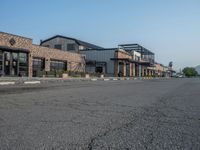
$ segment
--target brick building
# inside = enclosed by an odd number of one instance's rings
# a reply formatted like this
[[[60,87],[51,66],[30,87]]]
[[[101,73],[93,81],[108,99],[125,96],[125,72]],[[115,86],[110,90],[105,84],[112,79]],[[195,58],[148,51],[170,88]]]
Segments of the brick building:
[[[163,66],[165,65],[159,63],[155,63],[155,71],[156,69],[155,74],[157,77],[171,77],[172,75],[171,76],[172,73],[174,71],[169,68],[171,67]]]
[[[67,52],[69,51],[62,51],[57,49],[36,45],[32,44],[32,39],[15,35],[10,34],[2,32],[0,32],[0,75],[7,76],[18,76],[20,75],[32,77],[33,76],[37,76],[40,71],[48,72],[49,71],[56,71],[60,70],[64,71],[68,70],[83,71],[85,70],[85,61],[83,56],[77,53]]]

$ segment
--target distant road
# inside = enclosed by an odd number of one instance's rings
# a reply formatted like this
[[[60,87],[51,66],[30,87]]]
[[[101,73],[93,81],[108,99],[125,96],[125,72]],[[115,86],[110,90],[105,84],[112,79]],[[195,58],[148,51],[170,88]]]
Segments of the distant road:
[[[112,149],[117,150],[148,149],[155,150],[200,150],[200,79],[172,79],[170,80],[122,81],[94,81],[62,83],[53,84],[53,83],[37,85],[9,86],[0,86],[0,150],[62,150],[66,149],[73,150],[108,150]]]

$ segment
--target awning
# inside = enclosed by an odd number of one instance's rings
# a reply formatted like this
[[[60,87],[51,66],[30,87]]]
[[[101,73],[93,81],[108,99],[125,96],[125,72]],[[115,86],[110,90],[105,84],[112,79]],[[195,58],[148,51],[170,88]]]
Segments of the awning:
[[[19,52],[24,52],[29,53],[30,51],[26,49],[16,48],[3,46],[0,46],[0,50],[8,51]]]
[[[129,61],[131,59],[125,58],[112,58],[109,60],[120,60],[125,61]]]

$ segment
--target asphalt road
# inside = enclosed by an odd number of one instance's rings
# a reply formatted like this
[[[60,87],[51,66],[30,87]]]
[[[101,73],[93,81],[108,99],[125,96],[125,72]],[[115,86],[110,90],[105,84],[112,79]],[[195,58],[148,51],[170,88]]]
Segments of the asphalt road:
[[[157,150],[200,150],[200,79],[171,79],[169,80],[133,81],[106,81],[88,82],[52,83],[40,85],[12,86],[0,86],[0,150],[66,150],[70,149],[74,150],[108,150],[112,149],[117,150],[148,149]]]

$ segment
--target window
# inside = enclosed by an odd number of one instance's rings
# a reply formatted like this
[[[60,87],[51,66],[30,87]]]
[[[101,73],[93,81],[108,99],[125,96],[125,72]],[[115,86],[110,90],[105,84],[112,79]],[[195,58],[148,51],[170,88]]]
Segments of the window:
[[[2,73],[3,66],[2,68],[3,62],[3,53],[0,49],[0,76]]]
[[[103,71],[103,67],[96,67],[96,68],[95,72],[98,73],[102,73]]]
[[[75,44],[67,44],[67,50],[70,51],[75,51]]]
[[[19,60],[18,59],[18,53],[12,53],[12,59],[15,61]]]
[[[35,77],[40,76],[42,72],[40,71],[43,71],[45,67],[45,59],[39,58],[34,58],[33,61],[33,77]]]
[[[57,44],[53,46],[55,47],[53,48],[61,50],[62,49],[62,45],[61,44]]]
[[[24,76],[27,76],[28,74],[28,58],[26,53],[19,53],[19,73]]]
[[[33,70],[42,71],[45,67],[45,63],[44,59],[40,59],[34,58],[33,61]]]
[[[51,71],[62,71],[66,70],[67,66],[66,68],[66,62],[60,61],[51,61],[50,68]]]

